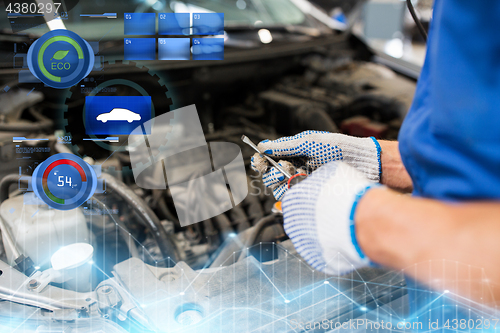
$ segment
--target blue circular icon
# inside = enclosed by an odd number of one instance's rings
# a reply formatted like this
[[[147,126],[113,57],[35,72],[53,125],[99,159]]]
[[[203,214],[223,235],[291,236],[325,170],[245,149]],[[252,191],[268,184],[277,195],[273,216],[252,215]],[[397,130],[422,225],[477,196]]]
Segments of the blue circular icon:
[[[94,193],[97,187],[97,177],[93,168],[87,163],[80,158],[74,155],[65,153],[61,153],[52,156],[39,165],[35,170],[32,176],[32,184],[35,194],[44,202],[51,207],[60,210],[70,210],[78,207],[90,198]]]
[[[32,74],[48,86],[61,89],[70,87],[78,83],[90,73],[94,65],[94,54],[91,46],[74,32],[67,30],[54,30],[45,34],[31,45],[28,51],[27,59],[29,68]]]

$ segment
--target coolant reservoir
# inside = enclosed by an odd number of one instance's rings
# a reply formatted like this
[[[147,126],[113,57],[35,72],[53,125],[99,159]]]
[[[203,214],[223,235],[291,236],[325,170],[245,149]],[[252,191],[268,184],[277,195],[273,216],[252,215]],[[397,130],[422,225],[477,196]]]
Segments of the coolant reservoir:
[[[6,225],[9,229],[19,251],[23,254],[30,257],[34,263],[42,269],[47,269],[51,267],[51,258],[54,253],[63,246],[75,243],[90,243],[90,233],[87,227],[85,216],[79,208],[66,211],[57,210],[50,208],[35,198],[31,200],[25,196],[35,196],[32,192],[24,195],[19,195],[15,197],[4,201],[0,207],[0,214]],[[8,262],[12,265],[14,262],[12,251],[4,240]],[[24,204],[25,201],[30,202],[38,202],[41,204]]]

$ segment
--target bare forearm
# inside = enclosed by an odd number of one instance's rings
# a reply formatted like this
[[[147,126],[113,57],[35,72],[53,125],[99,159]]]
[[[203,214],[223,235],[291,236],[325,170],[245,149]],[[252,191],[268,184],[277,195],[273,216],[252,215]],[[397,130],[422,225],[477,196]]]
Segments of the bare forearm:
[[[412,189],[412,181],[402,162],[399,150],[399,145],[397,141],[386,141],[378,140],[381,147],[381,160],[382,172],[381,183],[399,191],[406,192],[410,192]]]
[[[466,203],[458,205],[447,204],[434,200],[409,197],[388,189],[371,189],[361,200],[356,211],[356,235],[362,249],[374,262],[397,269],[405,269],[405,273],[427,284],[437,290],[448,290],[480,302],[488,302],[495,299],[500,299],[500,288],[495,286],[500,280],[500,247],[497,239],[500,234],[500,203],[495,202],[483,203]],[[486,277],[493,283],[484,282]]]

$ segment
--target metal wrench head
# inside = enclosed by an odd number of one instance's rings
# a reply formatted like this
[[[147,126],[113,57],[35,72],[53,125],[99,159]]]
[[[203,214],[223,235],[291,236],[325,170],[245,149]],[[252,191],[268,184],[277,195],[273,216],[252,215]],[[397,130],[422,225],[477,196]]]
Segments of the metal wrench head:
[[[291,174],[287,171],[273,159],[265,154],[259,151],[258,147],[246,136],[244,134],[241,138],[243,142],[247,144],[260,154],[266,158],[271,164],[288,178],[291,178]]]

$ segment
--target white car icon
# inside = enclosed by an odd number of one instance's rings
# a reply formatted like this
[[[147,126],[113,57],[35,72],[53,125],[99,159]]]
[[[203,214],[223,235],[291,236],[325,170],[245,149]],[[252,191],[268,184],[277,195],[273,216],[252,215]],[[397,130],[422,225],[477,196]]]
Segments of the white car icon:
[[[97,116],[96,120],[103,122],[101,123],[105,123],[109,120],[114,121],[127,121],[128,123],[132,123],[133,121],[137,121],[141,120],[141,116],[139,114],[135,113],[134,112],[127,109],[121,108],[114,108],[108,113],[103,113]]]

